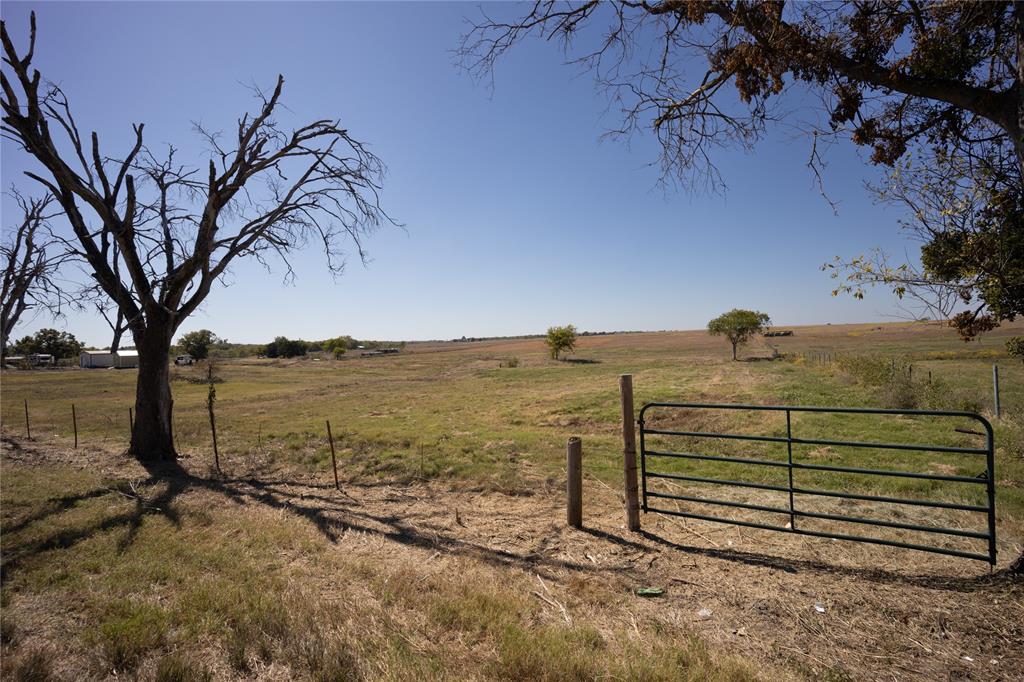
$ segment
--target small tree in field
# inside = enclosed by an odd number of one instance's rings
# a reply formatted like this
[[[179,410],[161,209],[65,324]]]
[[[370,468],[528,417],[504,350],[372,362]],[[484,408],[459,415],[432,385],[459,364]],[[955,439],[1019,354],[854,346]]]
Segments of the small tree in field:
[[[191,332],[183,336],[179,341],[179,345],[183,351],[196,360],[206,359],[209,354],[209,347],[219,341],[214,333],[209,330],[204,329]]]
[[[737,347],[745,343],[756,334],[764,331],[770,323],[770,319],[768,315],[760,312],[747,310],[734,309],[708,322],[708,330],[711,335],[718,336],[726,336],[732,345],[733,361],[737,360]]]
[[[547,336],[545,341],[549,349],[552,358],[557,360],[562,352],[571,352],[575,349],[575,345],[577,338],[577,333],[576,329],[572,324],[560,327],[550,327],[547,331]]]

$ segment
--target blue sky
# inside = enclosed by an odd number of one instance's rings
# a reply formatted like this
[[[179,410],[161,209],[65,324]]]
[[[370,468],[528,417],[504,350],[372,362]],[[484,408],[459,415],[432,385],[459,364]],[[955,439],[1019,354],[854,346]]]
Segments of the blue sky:
[[[896,209],[875,205],[862,183],[879,176],[849,143],[831,148],[825,182],[830,195],[840,202],[838,217],[820,196],[806,165],[810,141],[789,131],[775,130],[752,154],[725,150],[715,157],[729,188],[724,195],[690,194],[660,187],[656,143],[645,133],[624,142],[599,139],[619,120],[589,76],[566,64],[557,46],[530,40],[499,63],[493,90],[480,85],[454,66],[452,54],[469,16],[478,16],[476,4],[363,3],[3,3],[8,29],[24,46],[30,9],[37,10],[39,32],[35,65],[67,92],[80,127],[98,132],[106,152],[116,157],[130,144],[131,122],[145,122],[147,144],[175,143],[181,159],[204,165],[204,147],[192,131],[192,120],[226,131],[253,103],[243,83],[272,84],[278,72],[285,76],[286,123],[338,116],[356,138],[368,143],[390,168],[383,195],[384,208],[407,227],[380,231],[367,243],[372,260],[365,268],[355,258],[336,283],[313,248],[296,258],[297,281],[284,286],[280,268],[269,274],[255,263],[240,263],[181,331],[206,327],[235,342],[262,342],[280,334],[314,340],[347,333],[360,338],[423,339],[540,333],[550,325],[572,323],[586,330],[693,329],[733,306],[763,310],[779,325],[881,320],[899,313],[892,298],[883,291],[870,292],[864,301],[831,297],[832,281],[818,267],[836,255],[852,256],[877,246],[899,254],[918,250],[899,235]],[[91,345],[110,342],[106,326],[97,315],[72,315],[58,324],[39,316],[18,327],[15,337],[47,325],[66,328]],[[38,192],[22,171],[32,165],[12,143],[2,142],[3,185]],[[3,202],[4,227],[17,219],[7,198]],[[514,6],[491,6],[489,13],[515,12]]]

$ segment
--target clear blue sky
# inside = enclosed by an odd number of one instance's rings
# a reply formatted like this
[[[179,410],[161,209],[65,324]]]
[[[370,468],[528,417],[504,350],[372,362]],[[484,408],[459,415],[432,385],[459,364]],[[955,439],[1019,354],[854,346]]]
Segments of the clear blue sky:
[[[779,325],[880,320],[898,313],[892,297],[878,290],[862,301],[831,297],[832,281],[818,267],[835,255],[853,256],[875,246],[913,255],[918,250],[899,236],[896,210],[875,205],[862,183],[878,176],[849,143],[830,150],[826,189],[841,203],[838,217],[818,194],[806,164],[810,140],[777,130],[753,154],[722,152],[715,157],[729,187],[726,195],[690,195],[658,187],[657,149],[650,135],[638,135],[628,144],[598,138],[619,121],[589,76],[566,64],[556,46],[530,40],[499,63],[493,93],[456,68],[451,54],[476,4],[3,3],[9,32],[24,46],[30,9],[38,13],[37,67],[67,92],[81,129],[98,131],[107,153],[117,157],[130,144],[131,122],[145,122],[147,144],[175,143],[181,158],[204,164],[203,150],[190,122],[228,131],[253,102],[241,82],[270,86],[279,72],[286,77],[284,100],[297,122],[336,116],[390,166],[382,200],[386,209],[407,228],[381,231],[368,244],[372,262],[365,268],[355,260],[335,284],[314,249],[296,258],[297,283],[283,286],[280,269],[270,274],[254,263],[240,263],[181,332],[206,327],[234,342],[262,342],[280,334],[314,340],[347,333],[360,338],[421,339],[537,333],[554,324],[573,323],[586,330],[691,329],[733,306],[763,310]],[[95,315],[74,315],[56,324],[41,316],[18,327],[16,337],[47,325],[67,329],[89,344],[110,343],[106,325]],[[2,142],[3,185],[38,191],[21,172],[31,164],[11,142]],[[3,225],[17,219],[5,197]],[[489,5],[489,13],[515,12],[515,7]]]

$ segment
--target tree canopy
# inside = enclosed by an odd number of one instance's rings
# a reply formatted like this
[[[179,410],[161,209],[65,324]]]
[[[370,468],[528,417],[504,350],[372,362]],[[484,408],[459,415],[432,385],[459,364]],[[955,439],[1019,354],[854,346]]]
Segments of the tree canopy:
[[[734,309],[710,321],[707,326],[708,332],[714,336],[725,336],[732,344],[732,359],[737,360],[737,347],[746,343],[755,335],[765,330],[770,324],[770,319],[767,314],[755,311],[739,309]]]
[[[309,346],[307,342],[300,340],[291,340],[284,336],[278,336],[270,343],[264,347],[263,354],[269,358],[288,358],[301,356],[307,353]]]
[[[14,344],[12,350],[16,353],[25,355],[32,354],[49,354],[57,358],[68,358],[77,356],[83,350],[83,345],[71,333],[49,328],[38,330],[34,335],[24,337]]]
[[[199,360],[206,359],[209,355],[210,347],[219,341],[218,337],[210,330],[203,329],[187,333],[179,339],[178,344],[182,351],[188,354],[194,359]]]
[[[545,342],[548,347],[551,357],[557,360],[562,353],[573,352],[577,339],[577,331],[574,325],[570,325],[563,326],[556,326],[550,327],[547,331]]]
[[[328,339],[320,343],[322,350],[333,354],[336,358],[344,355],[347,350],[355,348],[358,342],[350,336],[344,335],[337,337]]]

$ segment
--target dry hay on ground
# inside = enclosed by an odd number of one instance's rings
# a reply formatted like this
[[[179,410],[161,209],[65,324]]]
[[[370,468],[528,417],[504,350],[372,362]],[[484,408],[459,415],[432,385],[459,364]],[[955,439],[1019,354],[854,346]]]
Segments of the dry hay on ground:
[[[618,493],[603,483],[586,479],[583,531],[565,527],[561,485],[551,481],[536,481],[537,495],[517,496],[455,488],[436,482],[397,484],[386,481],[348,481],[339,493],[322,478],[276,470],[251,477],[221,480],[195,473],[184,481],[175,504],[232,510],[254,524],[277,524],[287,517],[311,524],[329,552],[354,559],[367,558],[382,569],[396,570],[409,581],[457,581],[467,575],[482,575],[496,585],[528,586],[552,623],[586,623],[599,632],[637,626],[657,622],[694,632],[715,648],[752,659],[772,677],[845,671],[856,679],[1020,679],[1024,664],[1024,592],[1020,581],[977,562],[880,547],[767,532],[651,514],[643,516],[644,533],[625,532]],[[75,451],[5,438],[4,467],[43,467],[57,463],[96,469],[113,478],[141,481],[142,469],[120,456],[97,450]],[[61,642],[66,615],[14,598],[9,606],[37,632],[35,636]],[[336,587],[327,576],[301,587],[312,599],[329,599]],[[1003,566],[1022,548],[1003,537],[1000,562]],[[634,595],[639,587],[662,587],[662,597],[646,599]],[[297,554],[287,558],[293,570],[311,559]],[[137,486],[140,495],[155,494],[161,483]],[[470,646],[457,637],[444,646]]]

